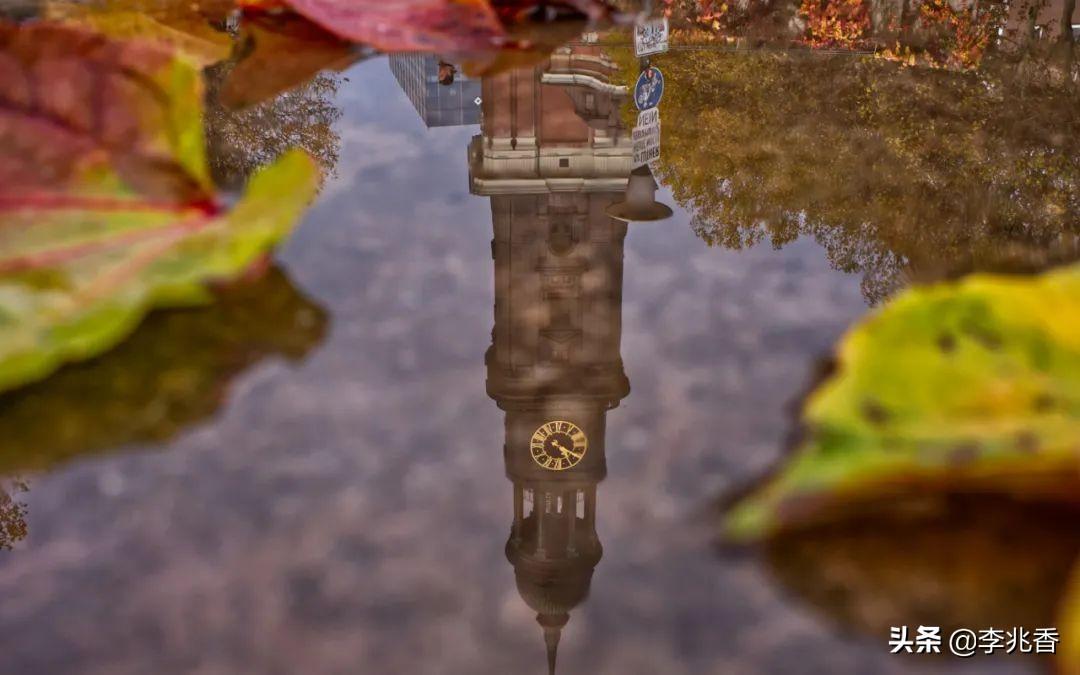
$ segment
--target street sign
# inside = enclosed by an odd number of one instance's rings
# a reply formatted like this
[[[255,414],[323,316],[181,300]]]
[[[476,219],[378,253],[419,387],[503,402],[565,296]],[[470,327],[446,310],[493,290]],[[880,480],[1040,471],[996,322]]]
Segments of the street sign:
[[[660,157],[660,124],[659,111],[655,108],[649,108],[639,113],[638,120],[631,134],[633,151],[632,170],[653,162]]]
[[[661,53],[668,51],[670,30],[668,18],[647,19],[641,20],[636,24],[634,33],[635,53],[638,57]]]
[[[650,66],[640,73],[634,88],[634,98],[636,107],[641,111],[657,107],[661,100],[664,92],[664,78],[662,73],[658,68]]]

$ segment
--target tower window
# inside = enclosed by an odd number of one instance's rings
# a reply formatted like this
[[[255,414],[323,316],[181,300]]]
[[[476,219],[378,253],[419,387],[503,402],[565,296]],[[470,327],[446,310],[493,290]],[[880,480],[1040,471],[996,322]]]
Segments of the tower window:
[[[569,168],[570,166],[570,162],[569,158],[560,158],[559,161],[559,167],[562,168]]]
[[[531,489],[527,489],[523,491],[523,517],[528,517],[534,512],[535,502],[534,491]]]

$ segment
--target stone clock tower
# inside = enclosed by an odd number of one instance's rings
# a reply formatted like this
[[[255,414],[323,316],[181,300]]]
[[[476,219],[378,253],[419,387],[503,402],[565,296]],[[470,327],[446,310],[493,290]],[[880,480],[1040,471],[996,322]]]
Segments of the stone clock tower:
[[[608,217],[604,211],[622,196],[630,171],[631,145],[619,121],[619,109],[626,92],[609,82],[614,67],[594,46],[563,47],[544,66],[484,78],[482,132],[470,144],[470,178],[472,193],[491,197],[495,291],[495,319],[491,345],[486,355],[488,393],[505,413],[504,467],[513,487],[513,520],[506,550],[522,599],[536,612],[548,651],[549,672],[554,673],[557,644],[572,609],[584,600],[603,550],[596,533],[597,487],[606,475],[605,417],[630,391],[620,355],[623,252],[627,223]],[[584,449],[573,465],[556,471],[534,458],[547,431],[537,431],[554,420],[575,426]]]

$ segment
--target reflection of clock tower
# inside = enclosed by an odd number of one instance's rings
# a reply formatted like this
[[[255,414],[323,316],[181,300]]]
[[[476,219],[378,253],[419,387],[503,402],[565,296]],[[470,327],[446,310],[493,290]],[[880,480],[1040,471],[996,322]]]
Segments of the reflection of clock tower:
[[[554,672],[557,643],[572,609],[584,600],[603,550],[596,534],[597,485],[606,476],[605,415],[630,391],[620,354],[623,245],[627,224],[607,216],[604,209],[622,197],[630,167],[630,142],[619,124],[619,108],[626,91],[608,82],[614,66],[595,47],[572,47],[559,50],[544,67],[516,71],[483,79],[483,131],[470,145],[470,179],[473,193],[491,196],[495,277],[495,323],[491,346],[486,355],[488,393],[506,413],[504,458],[507,475],[514,485],[513,522],[506,550],[522,598],[537,614],[548,650],[549,671]]]

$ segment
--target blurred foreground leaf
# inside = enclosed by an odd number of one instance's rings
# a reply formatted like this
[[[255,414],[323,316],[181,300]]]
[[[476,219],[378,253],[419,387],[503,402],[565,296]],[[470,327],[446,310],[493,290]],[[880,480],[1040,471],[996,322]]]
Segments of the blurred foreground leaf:
[[[578,13],[587,18],[594,21],[607,17],[612,12],[612,6],[603,0],[490,0],[491,4],[496,12],[504,23],[509,23],[522,20],[529,14],[535,15],[540,12],[547,11],[556,13],[570,11]]]
[[[342,71],[365,56],[352,46],[315,25],[291,14],[258,16],[250,18],[243,23],[241,49],[235,64],[227,69],[228,75],[220,91],[220,102],[230,109],[243,109],[272,99],[280,94],[308,83],[319,74],[327,70]]]
[[[1080,264],[1032,278],[978,275],[959,282],[909,290],[850,332],[838,349],[836,372],[809,397],[803,414],[804,438],[784,467],[730,510],[725,524],[729,538],[763,541],[770,565],[782,583],[845,627],[884,636],[895,625],[941,625],[947,634],[957,627],[1059,627],[1063,642],[1058,664],[1064,673],[1077,673],[1075,598],[1061,604],[1080,548],[1080,342]]]
[[[239,0],[239,4],[251,14],[288,9],[306,18],[340,39],[388,52],[417,51],[437,53],[443,56],[454,54],[486,54],[503,49],[534,49],[536,45],[522,36],[508,33],[515,25],[585,17],[595,21],[611,15],[612,7],[602,0],[399,0],[391,2],[384,0]]]
[[[753,539],[811,523],[843,519],[875,509],[887,510],[895,498],[939,492],[995,493],[1032,501],[1080,504],[1080,265],[1027,279],[987,276],[908,291],[848,334],[838,350],[838,371],[809,398],[803,415],[807,437],[775,477],[735,507],[728,519],[729,533],[736,538]]]
[[[215,28],[213,24],[223,25],[232,3],[222,0],[195,2],[184,0],[159,0],[149,3],[144,0],[98,0],[87,2],[54,1],[46,3],[45,16],[51,20],[92,29],[96,32],[117,39],[141,39],[174,50],[191,59],[200,66],[204,67],[228,58],[232,49],[232,40],[227,32]]]
[[[207,284],[241,275],[289,231],[315,191],[318,171],[306,153],[291,152],[253,177],[243,198],[228,212],[216,200],[208,173],[203,137],[200,72],[185,60],[142,42],[119,42],[76,29],[45,24],[14,26],[0,25],[0,187],[0,391],[44,377],[64,363],[94,356],[126,337],[151,307],[185,305],[208,301]]]
[[[588,25],[583,18],[546,23],[536,23],[524,22],[508,25],[508,36],[515,48],[473,54],[461,63],[465,72],[469,77],[483,77],[520,68],[530,67],[547,60],[555,49],[576,38],[580,37]]]
[[[430,51],[447,53],[497,48],[503,40],[503,30],[496,14],[486,0],[398,0],[394,2],[383,0],[282,0],[274,3],[285,6],[342,39],[365,44],[384,51]],[[268,4],[261,0],[240,3],[249,7],[264,8]]]

